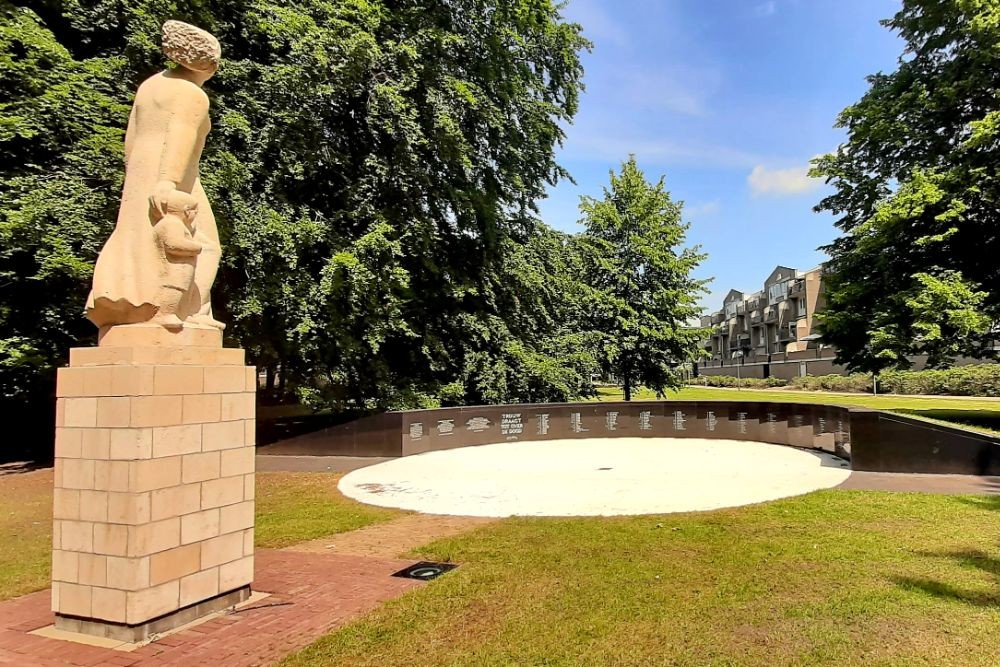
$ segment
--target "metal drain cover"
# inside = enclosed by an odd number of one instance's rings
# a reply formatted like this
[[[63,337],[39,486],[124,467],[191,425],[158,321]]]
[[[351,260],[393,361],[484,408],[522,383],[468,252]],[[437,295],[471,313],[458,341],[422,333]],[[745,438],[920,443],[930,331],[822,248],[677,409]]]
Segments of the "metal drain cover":
[[[394,573],[392,577],[409,578],[419,580],[431,580],[457,567],[457,564],[451,563],[423,562],[418,562],[404,569]]]

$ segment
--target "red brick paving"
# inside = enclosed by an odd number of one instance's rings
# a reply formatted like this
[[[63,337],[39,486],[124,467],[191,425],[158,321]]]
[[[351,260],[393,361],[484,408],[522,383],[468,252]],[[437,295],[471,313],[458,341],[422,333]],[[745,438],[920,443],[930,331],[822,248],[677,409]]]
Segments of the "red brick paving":
[[[230,667],[245,667],[269,664],[306,645],[331,630],[422,583],[389,576],[412,562],[336,554],[323,554],[259,549],[256,556],[255,591],[270,593],[268,597],[235,612],[161,639],[129,653],[26,634],[31,630],[51,625],[53,620],[48,589],[0,603],[0,665],[51,667],[105,665],[115,667],[144,667],[212,665]]]

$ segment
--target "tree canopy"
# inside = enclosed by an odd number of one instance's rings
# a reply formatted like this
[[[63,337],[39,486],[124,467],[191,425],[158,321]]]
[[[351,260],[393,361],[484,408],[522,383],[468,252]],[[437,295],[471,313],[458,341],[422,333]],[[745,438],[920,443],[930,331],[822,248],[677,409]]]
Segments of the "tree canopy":
[[[843,235],[828,247],[827,308],[821,317],[824,340],[837,346],[842,361],[859,370],[909,366],[908,356],[927,354],[931,366],[946,364],[959,355],[989,358],[1000,312],[1000,269],[994,259],[1000,252],[1000,172],[1000,4],[983,0],[904,0],[901,11],[883,24],[903,37],[906,45],[895,72],[870,75],[867,94],[840,114],[837,125],[847,130],[848,140],[834,153],[815,160],[813,175],[826,178],[837,190],[816,207],[834,213]]]
[[[589,45],[552,0],[437,0],[414,2],[351,0],[164,2],[145,0],[40,0],[27,6],[0,4],[0,391],[4,410],[50,409],[53,372],[72,345],[93,344],[94,330],[81,314],[94,259],[114,224],[121,184],[122,139],[132,95],[139,82],[164,66],[158,43],[161,22],[170,17],[213,31],[223,45],[223,65],[208,85],[213,126],[202,162],[203,179],[219,223],[225,253],[214,299],[231,341],[246,346],[252,364],[281,367],[291,389],[316,406],[365,409],[412,407],[446,402],[557,398],[581,392],[591,370],[573,325],[573,307],[553,290],[573,279],[572,241],[541,226],[534,206],[547,185],[567,176],[553,154],[577,108],[582,75],[579,53]]]
[[[705,257],[697,247],[683,248],[688,225],[681,220],[682,203],[672,201],[662,176],[656,183],[649,183],[632,155],[616,174],[612,171],[602,199],[583,196],[581,206],[585,231],[581,238],[590,290],[590,328],[599,333],[600,359],[605,371],[616,377],[623,387],[625,400],[631,400],[632,390],[642,384],[661,395],[666,388],[680,386],[674,367],[704,356],[700,346],[705,332],[689,325],[702,311],[696,302],[706,283],[690,276]]]

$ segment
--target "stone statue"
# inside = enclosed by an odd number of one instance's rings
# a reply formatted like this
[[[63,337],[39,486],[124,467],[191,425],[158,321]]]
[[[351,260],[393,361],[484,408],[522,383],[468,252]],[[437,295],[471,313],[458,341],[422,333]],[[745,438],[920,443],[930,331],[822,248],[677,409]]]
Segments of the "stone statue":
[[[194,26],[171,20],[163,25],[162,52],[179,67],[162,71],[143,82],[136,93],[125,138],[125,181],[116,227],[100,253],[95,267],[92,290],[86,305],[87,317],[104,331],[115,325],[153,322],[169,329],[181,329],[187,323],[221,329],[225,326],[213,318],[209,294],[219,266],[221,251],[216,222],[199,177],[199,162],[209,128],[209,100],[201,86],[216,72],[222,52],[217,38]]]
[[[196,266],[196,259],[203,245],[193,239],[198,205],[194,197],[180,190],[175,190],[166,198],[165,210],[153,228],[163,268],[162,281],[155,303],[159,305],[159,311],[152,321],[171,329],[183,327],[183,322],[178,316],[184,297],[192,289]]]

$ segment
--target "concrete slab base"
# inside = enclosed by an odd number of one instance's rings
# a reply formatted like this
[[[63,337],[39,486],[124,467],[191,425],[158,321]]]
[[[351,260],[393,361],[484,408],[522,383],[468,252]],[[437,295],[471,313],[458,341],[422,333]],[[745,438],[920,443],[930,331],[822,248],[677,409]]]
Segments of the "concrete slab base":
[[[751,504],[838,486],[850,476],[849,462],[827,453],[749,441],[694,439],[616,438],[535,442],[514,442],[431,452],[397,459],[347,473],[338,483],[342,494],[362,502],[435,514],[500,517],[513,515],[572,516],[650,514],[707,510]]]

